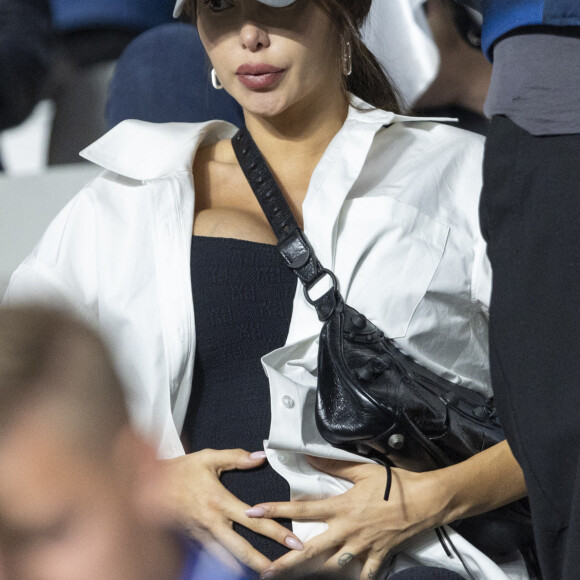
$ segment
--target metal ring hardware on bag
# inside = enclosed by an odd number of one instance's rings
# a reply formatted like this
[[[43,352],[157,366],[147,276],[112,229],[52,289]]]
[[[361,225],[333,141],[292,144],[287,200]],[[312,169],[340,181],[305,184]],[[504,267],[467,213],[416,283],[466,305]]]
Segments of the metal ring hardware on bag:
[[[309,296],[309,292],[317,283],[321,281],[324,276],[327,275],[332,279],[332,289],[335,293],[338,289],[338,283],[336,277],[333,272],[323,267],[318,276],[307,285],[304,285],[304,295],[309,304],[315,307],[317,302],[320,299],[313,299]],[[329,291],[330,289],[324,293],[321,297]]]

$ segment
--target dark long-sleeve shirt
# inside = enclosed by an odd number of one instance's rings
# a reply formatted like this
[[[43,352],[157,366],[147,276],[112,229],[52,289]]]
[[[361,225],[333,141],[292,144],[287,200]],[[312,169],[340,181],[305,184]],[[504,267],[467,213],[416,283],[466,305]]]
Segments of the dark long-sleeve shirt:
[[[486,116],[504,115],[532,135],[580,134],[580,121],[578,101],[580,90],[580,79],[578,72],[580,57],[580,0],[456,0],[478,10],[483,14],[482,48],[494,65],[491,83],[485,106]]]
[[[48,0],[0,0],[0,130],[19,124],[28,116],[40,98],[49,71],[52,42],[51,16]]]

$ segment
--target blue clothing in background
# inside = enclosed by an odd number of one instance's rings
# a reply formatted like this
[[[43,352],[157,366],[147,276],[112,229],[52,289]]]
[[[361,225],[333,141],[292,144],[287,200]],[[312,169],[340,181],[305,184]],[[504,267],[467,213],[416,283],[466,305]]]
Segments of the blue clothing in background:
[[[244,568],[231,557],[229,557],[232,565],[228,565],[226,562],[222,561],[205,549],[198,543],[192,540],[186,540],[186,559],[183,571],[179,580],[248,580],[250,577],[246,572]]]
[[[123,28],[135,30],[145,30],[154,26],[172,21],[172,16],[175,0],[50,0],[54,27],[59,32],[65,32],[75,30],[97,28]]]
[[[226,120],[238,126],[243,124],[242,107],[224,90],[217,90],[212,87],[209,74],[209,63],[195,27],[191,24],[175,23],[157,27],[142,34],[129,45],[119,59],[109,89],[109,98],[106,110],[107,126],[111,128],[125,119],[137,119],[150,122],[200,122],[216,119]]]
[[[580,0],[456,0],[460,3],[471,7],[481,12],[484,18],[482,32],[482,49],[488,58],[492,60],[492,51],[494,43],[503,36],[519,28],[534,26],[555,26],[559,27],[580,26]]]

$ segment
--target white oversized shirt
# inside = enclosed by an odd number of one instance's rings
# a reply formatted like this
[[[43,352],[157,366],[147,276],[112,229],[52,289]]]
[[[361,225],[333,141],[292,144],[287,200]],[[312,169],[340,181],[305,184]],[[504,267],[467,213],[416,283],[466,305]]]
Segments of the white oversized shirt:
[[[491,275],[478,225],[477,207],[481,181],[482,141],[478,136],[450,127],[379,111],[361,112],[352,106],[343,127],[332,140],[313,174],[303,206],[304,230],[322,264],[334,271],[346,302],[366,315],[407,353],[436,373],[482,393],[490,394],[487,354],[487,312]],[[196,337],[190,278],[190,249],[194,212],[193,160],[198,147],[231,137],[237,129],[225,122],[153,124],[126,120],[84,151],[82,155],[106,170],[86,186],[57,216],[34,251],[14,273],[5,298],[8,302],[31,300],[56,301],[79,312],[106,335],[129,391],[133,417],[142,430],[158,441],[160,457],[174,457],[184,452],[179,438],[191,390]],[[289,482],[292,499],[326,498],[348,489],[349,483],[314,470],[305,460],[305,454],[360,460],[325,443],[316,430],[313,409],[315,394],[319,320],[298,286],[286,345],[261,359],[270,382],[272,422],[265,446],[270,464]],[[450,560],[432,532],[423,533],[396,559],[395,569],[412,564],[439,565],[466,574],[457,556]],[[528,578],[520,564],[503,566],[504,571],[450,529],[450,533],[475,578]],[[305,541],[324,530],[325,524],[295,522],[295,532]]]

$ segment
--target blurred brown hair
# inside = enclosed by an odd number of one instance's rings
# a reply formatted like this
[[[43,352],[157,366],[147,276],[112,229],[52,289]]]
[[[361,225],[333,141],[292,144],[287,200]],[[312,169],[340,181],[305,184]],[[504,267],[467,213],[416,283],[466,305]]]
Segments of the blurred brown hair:
[[[129,421],[124,392],[109,355],[98,335],[84,323],[62,312],[37,306],[0,308],[0,435],[30,407],[37,404],[57,416],[59,426],[67,430],[67,435],[93,453],[107,452],[114,438]]]

